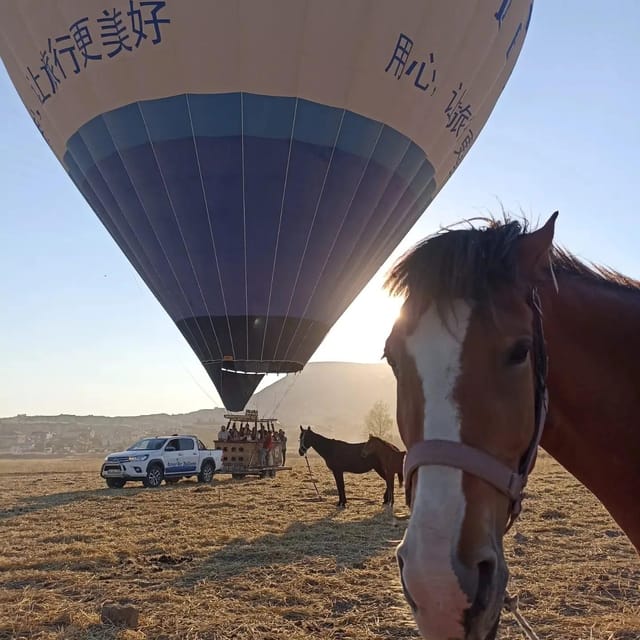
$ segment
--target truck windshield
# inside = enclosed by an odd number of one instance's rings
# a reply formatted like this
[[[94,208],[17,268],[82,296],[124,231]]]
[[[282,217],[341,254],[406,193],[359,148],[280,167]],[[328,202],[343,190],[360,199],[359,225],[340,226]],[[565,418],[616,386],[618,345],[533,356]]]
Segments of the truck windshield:
[[[166,438],[145,438],[132,445],[128,450],[160,450],[166,441]]]

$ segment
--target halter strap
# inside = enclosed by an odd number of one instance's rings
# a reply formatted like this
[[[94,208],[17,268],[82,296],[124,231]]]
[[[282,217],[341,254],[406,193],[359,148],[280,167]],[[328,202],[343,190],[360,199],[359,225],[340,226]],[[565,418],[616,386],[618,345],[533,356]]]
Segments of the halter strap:
[[[484,480],[514,501],[518,499],[524,486],[524,477],[486,452],[456,441],[434,439],[419,442],[410,448],[405,459],[405,478],[410,479],[411,475],[421,466],[430,465],[447,466],[461,469]],[[410,491],[408,482],[406,491]]]
[[[546,385],[548,361],[543,330],[541,305],[537,290],[532,288],[528,302],[533,312],[533,335],[535,423],[533,437],[518,466],[519,470],[515,471],[492,455],[479,449],[460,442],[434,439],[420,441],[410,447],[405,457],[404,470],[406,498],[407,504],[411,505],[412,474],[421,466],[435,465],[456,468],[473,475],[487,482],[510,499],[510,512],[507,531],[521,512],[523,492],[534,463],[545,425],[548,407],[548,391]]]

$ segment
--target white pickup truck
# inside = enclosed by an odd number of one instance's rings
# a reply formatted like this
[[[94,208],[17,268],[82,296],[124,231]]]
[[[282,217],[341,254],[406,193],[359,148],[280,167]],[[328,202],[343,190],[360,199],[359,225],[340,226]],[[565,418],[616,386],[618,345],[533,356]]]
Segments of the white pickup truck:
[[[122,488],[127,481],[141,481],[145,487],[159,487],[163,479],[169,484],[175,483],[181,478],[197,475],[199,482],[210,483],[215,473],[221,471],[223,451],[208,449],[196,436],[182,435],[171,436],[146,437],[133,444],[128,450],[109,454],[103,462],[100,474],[105,480],[109,488]]]

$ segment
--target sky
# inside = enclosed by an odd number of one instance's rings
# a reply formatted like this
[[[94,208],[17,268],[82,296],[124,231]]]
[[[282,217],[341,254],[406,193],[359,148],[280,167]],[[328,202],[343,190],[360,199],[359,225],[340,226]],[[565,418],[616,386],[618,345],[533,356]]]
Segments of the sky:
[[[425,236],[460,219],[500,212],[502,207],[542,224],[555,209],[561,212],[556,227],[556,241],[583,258],[607,265],[640,279],[638,203],[640,128],[640,1],[632,0],[605,3],[592,0],[536,0],[529,32],[516,67],[486,126],[462,163],[397,249],[330,332],[310,361],[377,362],[400,304],[381,290],[384,274],[396,258]],[[214,388],[191,349],[92,212],[38,133],[0,64],[0,415],[65,413],[107,415],[184,412],[221,405]]]

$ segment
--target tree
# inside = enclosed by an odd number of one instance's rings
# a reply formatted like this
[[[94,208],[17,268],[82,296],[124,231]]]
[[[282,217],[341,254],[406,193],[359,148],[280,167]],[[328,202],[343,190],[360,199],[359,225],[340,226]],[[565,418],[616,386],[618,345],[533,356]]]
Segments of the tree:
[[[364,436],[368,438],[369,434],[388,440],[392,437],[393,433],[394,421],[390,413],[388,405],[382,401],[376,401],[365,417],[363,432]]]

